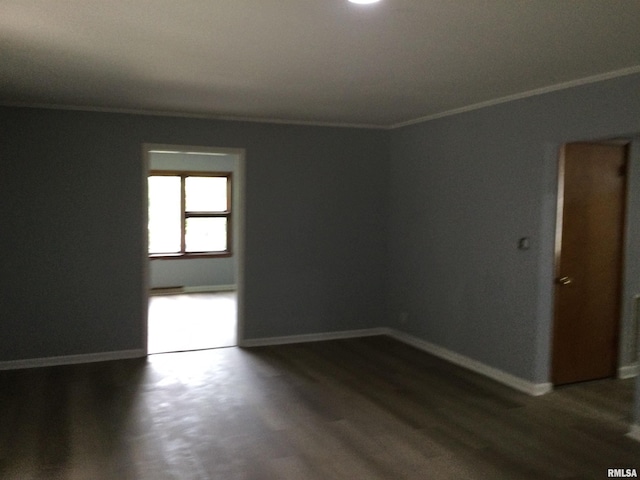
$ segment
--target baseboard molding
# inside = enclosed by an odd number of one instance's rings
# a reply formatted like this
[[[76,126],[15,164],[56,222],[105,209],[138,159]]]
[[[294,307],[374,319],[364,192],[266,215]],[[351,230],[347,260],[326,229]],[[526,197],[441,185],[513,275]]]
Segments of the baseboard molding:
[[[640,364],[633,364],[629,365],[618,367],[618,379],[624,379],[631,378],[640,375]]]
[[[387,334],[395,339],[455,364],[490,378],[512,388],[532,396],[538,396],[543,395],[552,391],[552,383],[534,383],[513,375],[447,349],[416,337],[393,329],[387,329]]]
[[[212,292],[229,291],[233,291],[237,290],[237,285],[215,285],[193,286],[188,286],[184,288],[185,293],[201,293]]]
[[[640,442],[640,424],[632,424],[630,427],[630,431],[625,435],[628,437],[639,442]]]
[[[382,327],[368,329],[287,336],[246,339],[239,342],[239,347],[253,347],[288,344],[343,339],[381,335],[386,335],[433,355],[490,378],[517,390],[533,396],[539,396],[552,391],[552,383],[533,383],[454,352],[408,334],[392,329]]]
[[[214,285],[192,286],[162,287],[151,288],[149,293],[151,296],[164,295],[171,295],[193,293],[205,293],[227,291],[233,291],[237,290],[237,285]]]
[[[239,347],[252,347],[278,345],[299,343],[312,342],[353,338],[382,335],[386,335],[389,331],[384,328],[373,328],[367,329],[343,331],[324,333],[320,333],[297,335],[248,339],[240,340]]]
[[[130,350],[74,355],[29,359],[6,361],[0,361],[0,370],[6,370],[34,368],[98,362],[136,358],[146,357],[147,353],[144,349]]]
[[[246,339],[239,342],[239,347],[252,347],[345,339],[381,335],[386,335],[438,357],[488,377],[522,392],[535,396],[547,393],[552,389],[551,384],[534,384],[474,360],[405,333],[387,328],[373,328],[366,329],[274,337]],[[6,370],[32,368],[87,363],[145,357],[147,352],[143,349],[121,351],[17,360],[0,362],[0,370]]]

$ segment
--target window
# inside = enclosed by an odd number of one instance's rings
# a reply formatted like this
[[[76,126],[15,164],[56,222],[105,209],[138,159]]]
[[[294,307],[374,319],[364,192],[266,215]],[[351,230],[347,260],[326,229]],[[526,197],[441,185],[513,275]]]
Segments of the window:
[[[184,258],[222,256],[231,256],[231,172],[194,172],[152,171],[148,177],[149,233],[149,258]]]

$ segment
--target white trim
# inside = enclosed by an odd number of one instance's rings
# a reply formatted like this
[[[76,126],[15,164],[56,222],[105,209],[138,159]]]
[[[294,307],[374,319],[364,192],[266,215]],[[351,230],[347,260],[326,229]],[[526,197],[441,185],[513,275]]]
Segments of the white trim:
[[[392,329],[388,329],[387,334],[397,340],[412,346],[457,365],[485,376],[517,390],[533,396],[538,396],[543,395],[552,391],[552,383],[533,383],[485,364],[442,347],[431,343],[406,333]]]
[[[626,435],[626,436],[632,439],[640,442],[640,424],[633,424],[630,426],[630,430]]]
[[[196,154],[200,153],[209,154],[219,153],[224,155],[239,156],[244,155],[244,149],[240,148],[235,148],[211,146],[184,145],[180,144],[147,143],[146,143],[143,146],[143,150],[146,155],[155,151],[171,151],[183,153],[191,153]],[[145,171],[146,175],[145,180],[149,175]]]
[[[7,370],[44,367],[88,363],[108,361],[147,357],[146,349],[136,349],[132,350],[128,350],[74,355],[27,359],[0,362],[0,370]]]
[[[238,346],[243,347],[251,347],[266,346],[288,344],[312,342],[354,338],[383,335],[387,335],[388,332],[386,328],[373,328],[369,329],[353,330],[333,332],[296,335],[276,337],[268,337],[249,339],[245,339],[238,342]]]
[[[533,396],[539,396],[552,391],[552,383],[533,383],[482,363],[408,334],[389,328],[382,327],[376,328],[335,332],[249,339],[238,342],[240,347],[252,347],[299,343],[352,338],[381,335],[389,336],[394,339],[412,346],[433,355],[492,379],[517,390]]]
[[[149,296],[172,295],[194,293],[207,293],[212,292],[233,291],[237,290],[237,285],[213,285],[191,286],[169,287],[165,288],[161,287],[150,288]]]
[[[621,366],[618,369],[618,379],[624,379],[631,378],[640,375],[640,364],[633,364],[629,365]]]
[[[638,65],[552,85],[481,102],[393,124],[374,124],[322,121],[287,120],[287,119],[234,116],[230,115],[217,115],[213,113],[193,113],[174,111],[157,111],[151,110],[87,106],[18,102],[0,102],[0,106],[14,108],[32,108],[88,112],[126,114],[211,120],[259,123],[325,127],[391,130],[471,111],[548,93],[634,74],[640,73],[640,65]]]
[[[392,129],[396,129],[437,119],[501,104],[557,91],[594,83],[625,76],[640,73],[640,65],[582,78],[519,93],[485,101],[454,109],[434,114],[421,117],[411,120],[390,125],[388,128]]]
[[[142,144],[142,167],[141,172],[142,176],[141,181],[142,188],[141,217],[141,236],[143,240],[140,253],[143,257],[141,274],[142,276],[140,285],[141,287],[142,309],[140,318],[141,326],[142,347],[146,356],[148,353],[148,326],[149,304],[150,274],[150,268],[148,254],[148,239],[149,235],[148,230],[148,187],[149,165],[150,163],[148,150],[146,144]]]
[[[237,289],[237,285],[233,284],[234,285],[215,285],[193,286],[187,286],[183,287],[185,293],[200,293],[211,292],[230,291],[234,291]]]
[[[388,130],[393,127],[389,125],[353,123],[344,122],[292,120],[264,117],[248,117],[228,115],[218,115],[214,113],[192,113],[176,111],[158,111],[152,110],[86,106],[40,103],[14,102],[0,102],[0,107],[15,108],[28,108],[54,110],[135,115],[167,117],[221,121],[253,123],[293,125],[302,126],[320,127]]]

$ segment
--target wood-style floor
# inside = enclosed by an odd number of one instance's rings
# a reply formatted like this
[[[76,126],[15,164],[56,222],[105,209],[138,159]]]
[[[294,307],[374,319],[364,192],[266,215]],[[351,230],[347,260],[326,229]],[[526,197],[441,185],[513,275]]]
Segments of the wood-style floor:
[[[604,479],[608,468],[640,468],[640,443],[625,437],[632,405],[633,380],[609,380],[565,387],[541,397],[530,397],[383,336],[358,339],[245,349],[234,348],[156,355],[143,359],[70,366],[0,372],[0,479],[256,479],[324,480],[329,479]]]
[[[237,295],[235,291],[225,291],[223,292],[179,294],[175,295],[155,295],[150,297],[149,302],[148,329],[148,354],[226,347],[237,345],[236,333],[237,315]]]

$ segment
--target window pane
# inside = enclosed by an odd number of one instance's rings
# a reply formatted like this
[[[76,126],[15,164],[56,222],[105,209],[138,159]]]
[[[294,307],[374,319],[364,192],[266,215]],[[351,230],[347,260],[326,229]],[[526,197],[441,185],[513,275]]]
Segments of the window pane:
[[[149,235],[149,253],[175,253],[180,251],[181,245],[181,177],[165,176],[149,176],[148,181],[149,205],[149,221],[148,225]]]
[[[227,250],[227,218],[186,218],[186,252],[200,252],[223,251]]]
[[[186,199],[186,211],[197,212],[215,211],[219,212],[227,210],[227,177],[188,177],[185,179]]]

